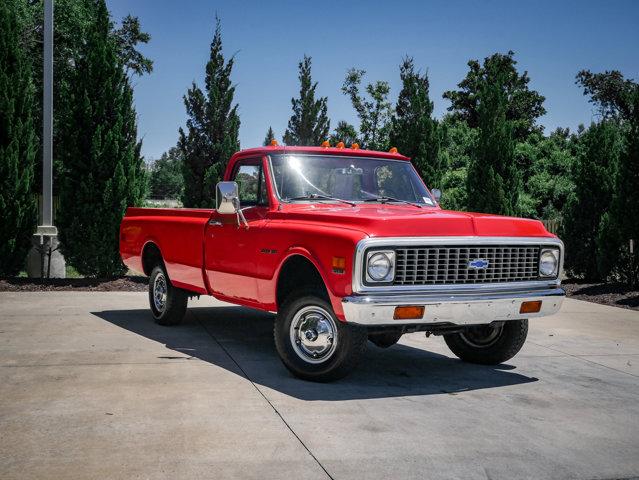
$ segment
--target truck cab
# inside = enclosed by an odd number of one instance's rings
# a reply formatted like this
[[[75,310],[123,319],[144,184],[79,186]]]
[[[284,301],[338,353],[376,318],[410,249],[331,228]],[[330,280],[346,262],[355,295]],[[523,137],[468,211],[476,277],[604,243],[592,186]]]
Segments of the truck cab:
[[[285,366],[298,377],[322,382],[342,377],[354,367],[369,341],[381,348],[393,346],[404,333],[420,331],[443,336],[450,349],[464,361],[493,364],[511,359],[524,344],[529,319],[557,313],[564,297],[559,278],[563,256],[563,243],[536,220],[443,210],[438,204],[439,192],[429,190],[409,160],[395,151],[381,152],[349,148],[313,147],[282,147],[276,145],[240,151],[230,159],[223,180],[216,187],[216,203],[213,209],[155,209],[129,208],[123,220],[120,235],[121,255],[126,265],[150,276],[149,295],[152,314],[159,323],[172,326],[182,321],[189,296],[206,294],[227,302],[275,313],[275,345]]]

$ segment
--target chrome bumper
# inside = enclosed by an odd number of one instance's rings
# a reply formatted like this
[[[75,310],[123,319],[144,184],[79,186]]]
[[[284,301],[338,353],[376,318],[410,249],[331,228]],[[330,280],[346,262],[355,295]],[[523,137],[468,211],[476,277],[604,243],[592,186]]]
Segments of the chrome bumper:
[[[493,293],[425,294],[409,294],[395,293],[351,295],[341,300],[346,321],[357,324],[368,325],[429,324],[442,324],[465,325],[490,323],[494,321],[542,317],[557,313],[565,296],[565,290],[558,288],[528,291],[517,291]],[[417,305],[425,307],[424,317],[419,320],[393,320],[395,306]],[[519,314],[522,301],[543,301],[539,313]]]

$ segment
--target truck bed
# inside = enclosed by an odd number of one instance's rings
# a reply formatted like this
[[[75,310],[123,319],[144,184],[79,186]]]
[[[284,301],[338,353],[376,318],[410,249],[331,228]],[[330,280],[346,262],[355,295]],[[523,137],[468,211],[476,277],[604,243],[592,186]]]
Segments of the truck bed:
[[[199,293],[207,294],[203,273],[203,246],[205,226],[213,211],[208,209],[159,208],[128,208],[120,228],[120,249],[123,261],[130,269],[145,274],[142,259],[144,248],[154,244],[160,251],[173,285]]]

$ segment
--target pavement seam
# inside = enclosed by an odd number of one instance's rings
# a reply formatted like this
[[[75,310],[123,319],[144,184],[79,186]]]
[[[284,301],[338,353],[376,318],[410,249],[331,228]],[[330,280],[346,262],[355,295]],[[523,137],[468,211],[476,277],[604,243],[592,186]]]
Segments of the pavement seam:
[[[535,343],[536,342],[530,342],[537,346],[561,353],[567,356],[585,361],[585,362],[600,366],[614,371],[632,376],[639,379],[639,375],[628,372],[596,362],[585,358],[585,356],[597,356],[597,355],[584,355],[584,356],[571,354],[554,348]],[[631,354],[628,356],[633,356],[636,354]],[[607,356],[605,355],[598,355],[600,356]],[[621,353],[620,356],[624,356]]]
[[[243,369],[239,363],[217,338],[214,334],[209,331],[192,309],[189,313],[193,315],[197,322],[204,330],[219,346],[229,358],[237,367],[254,388],[262,397],[264,399],[287,428],[299,442],[311,457],[327,476],[331,480],[335,480],[332,476],[295,431],[273,404],[257,385],[249,376],[247,372]]]

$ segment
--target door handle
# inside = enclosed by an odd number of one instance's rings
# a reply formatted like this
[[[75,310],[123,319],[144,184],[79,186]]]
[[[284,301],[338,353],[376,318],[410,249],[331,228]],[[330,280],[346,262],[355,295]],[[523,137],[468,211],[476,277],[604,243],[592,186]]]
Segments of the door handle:
[[[222,222],[217,220],[209,220],[208,224],[211,226],[222,226]]]

